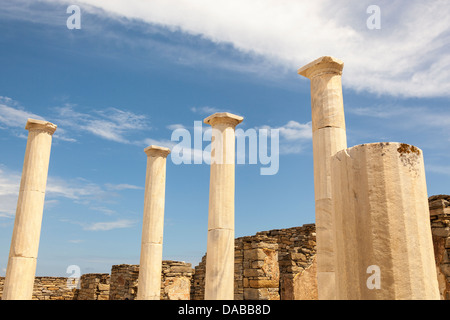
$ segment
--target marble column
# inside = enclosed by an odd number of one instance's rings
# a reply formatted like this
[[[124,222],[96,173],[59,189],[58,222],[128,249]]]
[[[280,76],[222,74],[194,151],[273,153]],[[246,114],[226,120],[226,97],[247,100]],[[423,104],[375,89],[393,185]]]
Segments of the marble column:
[[[205,284],[205,300],[234,300],[234,217],[235,195],[235,126],[242,122],[243,118],[239,116],[228,113],[216,113],[203,120],[212,127],[210,183],[208,227]]]
[[[332,159],[332,177],[336,238],[336,287],[337,299],[365,300],[440,299],[439,294],[429,214],[428,199],[422,150],[410,145],[397,143],[372,143],[357,146],[338,152]]]
[[[40,120],[28,119],[25,129],[29,131],[20,186],[14,225],[2,300],[31,300],[32,297],[39,243],[45,196],[52,140],[52,136],[58,126],[48,122]]]
[[[152,145],[143,150],[147,155],[147,163],[144,206],[140,263],[139,270],[137,300],[160,300],[162,262],[162,258],[165,196],[166,164],[166,159],[170,151],[170,149]]]
[[[328,300],[335,299],[334,237],[334,231],[332,209],[332,198],[330,165],[331,157],[338,151],[347,148],[341,77],[343,68],[343,62],[332,57],[324,56],[306,65],[298,70],[298,74],[310,79],[311,83],[312,134],[313,146],[315,203],[315,212],[317,235],[317,267],[318,295],[320,300]]]

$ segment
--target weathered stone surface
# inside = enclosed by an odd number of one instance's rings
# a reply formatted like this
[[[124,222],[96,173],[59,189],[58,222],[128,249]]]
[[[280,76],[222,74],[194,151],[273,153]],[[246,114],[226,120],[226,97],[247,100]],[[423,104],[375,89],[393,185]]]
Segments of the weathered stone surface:
[[[270,300],[270,294],[268,289],[266,288],[258,288],[260,289],[252,288],[244,288],[244,300]]]
[[[234,296],[234,219],[235,193],[235,126],[242,122],[243,118],[239,116],[224,112],[225,113],[216,113],[206,118],[204,122],[212,126],[210,180],[210,184],[208,218],[208,228],[207,247],[208,259],[206,259],[205,290],[205,299],[212,300],[232,300]]]
[[[164,220],[165,192],[166,166],[166,158],[170,152],[170,149],[151,145],[144,150],[147,155],[147,163],[144,208],[141,245],[140,266],[139,278],[140,288],[137,295],[137,300],[160,300],[162,257],[163,234]]]
[[[421,150],[413,146],[397,143],[373,143],[353,147],[339,152],[332,158],[332,183],[336,237],[336,283],[337,299],[392,299],[396,300],[407,299],[439,299],[439,295],[432,239],[423,158]],[[373,288],[367,284],[374,269],[380,280],[379,288]]]
[[[450,236],[450,228],[448,227],[444,227],[446,228],[433,228],[433,232],[432,230],[433,235],[440,237],[446,238]]]
[[[29,131],[23,166],[11,243],[2,300],[31,300],[33,291],[34,281],[43,213],[47,179],[52,140],[52,136],[56,129],[56,125],[42,120],[28,119],[26,124],[25,129]]]
[[[294,277],[294,281],[293,300],[318,300],[317,283],[317,262],[314,258],[312,264]]]
[[[177,277],[171,280],[167,279],[164,283],[164,291],[166,297],[167,295],[168,300],[190,300],[190,291],[191,279],[187,277]]]
[[[311,79],[311,102],[313,143],[315,206],[317,233],[317,262],[319,294],[319,299],[335,299],[334,262],[334,229],[332,213],[331,170],[330,164],[332,156],[337,152],[347,147],[345,121],[341,79],[343,67],[343,62],[333,57],[324,56],[306,65],[298,70],[298,74]]]
[[[251,279],[253,280],[249,280],[249,286],[252,288],[278,288],[279,284],[279,282],[278,280],[274,280],[256,279]]]

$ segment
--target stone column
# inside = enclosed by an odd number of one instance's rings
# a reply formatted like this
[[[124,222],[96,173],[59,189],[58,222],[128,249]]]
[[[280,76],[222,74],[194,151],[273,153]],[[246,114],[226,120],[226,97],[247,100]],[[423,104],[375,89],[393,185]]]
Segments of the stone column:
[[[203,121],[212,126],[210,185],[208,227],[205,285],[205,300],[232,300],[234,297],[234,216],[235,194],[235,126],[241,122],[244,118],[228,113],[215,113]]]
[[[427,191],[422,150],[410,145],[397,143],[373,143],[353,147],[339,152],[332,158],[332,176],[336,239],[336,285],[337,299],[389,300],[412,299],[439,299],[439,294],[429,215]]]
[[[29,131],[20,186],[11,244],[2,299],[5,300],[31,300],[32,296],[35,274],[44,204],[52,138],[57,126],[49,122],[40,120],[28,119],[25,129]]]
[[[166,163],[166,159],[170,151],[170,149],[151,145],[144,150],[147,155],[147,166],[144,205],[144,211],[142,233],[141,251],[139,271],[137,300],[160,300],[161,281],[162,259],[165,195]]]
[[[341,77],[343,68],[343,61],[330,57],[322,57],[297,70],[299,74],[311,80],[311,96],[314,170],[315,210],[317,241],[317,262],[318,296],[320,300],[326,300],[335,299],[334,239],[334,231],[332,209],[332,198],[330,165],[331,157],[338,151],[347,148]]]

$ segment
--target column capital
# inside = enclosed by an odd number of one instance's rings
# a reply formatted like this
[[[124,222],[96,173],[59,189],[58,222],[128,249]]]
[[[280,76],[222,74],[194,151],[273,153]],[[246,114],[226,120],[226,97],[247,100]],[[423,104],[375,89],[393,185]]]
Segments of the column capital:
[[[57,125],[54,124],[44,120],[30,119],[28,119],[26,124],[25,129],[29,131],[40,131],[50,134],[48,135],[53,135],[57,128]]]
[[[204,119],[204,123],[213,126],[220,123],[226,123],[234,127],[243,121],[243,117],[226,112],[219,112],[221,113],[216,113]]]
[[[312,79],[319,75],[328,74],[342,75],[342,72],[344,64],[341,60],[335,58],[330,56],[324,56],[298,69],[298,74],[310,79]]]
[[[151,145],[144,149],[144,151],[147,155],[148,156],[158,156],[166,158],[171,151],[169,148],[162,147],[154,145]]]

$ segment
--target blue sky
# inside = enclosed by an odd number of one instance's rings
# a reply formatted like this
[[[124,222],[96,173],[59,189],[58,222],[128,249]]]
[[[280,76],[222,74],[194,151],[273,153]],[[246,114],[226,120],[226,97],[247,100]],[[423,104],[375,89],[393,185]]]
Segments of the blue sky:
[[[26,118],[45,119],[59,125],[53,141],[39,252],[37,275],[65,276],[68,265],[79,265],[82,273],[109,272],[113,264],[139,263],[146,163],[144,148],[151,144],[174,146],[171,136],[175,128],[185,128],[193,133],[194,121],[201,121],[214,112],[225,111],[243,116],[242,129],[270,127],[280,130],[279,171],[274,175],[260,175],[261,164],[237,164],[236,169],[236,237],[254,234],[258,231],[291,227],[314,222],[314,196],[312,166],[310,83],[296,74],[298,68],[322,55],[332,55],[344,61],[343,87],[348,145],[384,141],[411,143],[424,151],[429,195],[449,194],[450,158],[448,147],[450,140],[450,37],[449,6],[443,1],[379,1],[375,3],[367,1],[278,1],[272,0],[220,1],[146,1],[56,1],[0,1],[0,277],[5,275],[27,135],[25,128]],[[205,164],[174,164],[169,156],[167,163],[166,199],[163,258],[198,263],[206,250],[209,179],[209,166]],[[66,8],[73,3],[81,8],[81,29],[68,30]],[[367,29],[367,6],[377,4],[381,10],[381,29]]]

